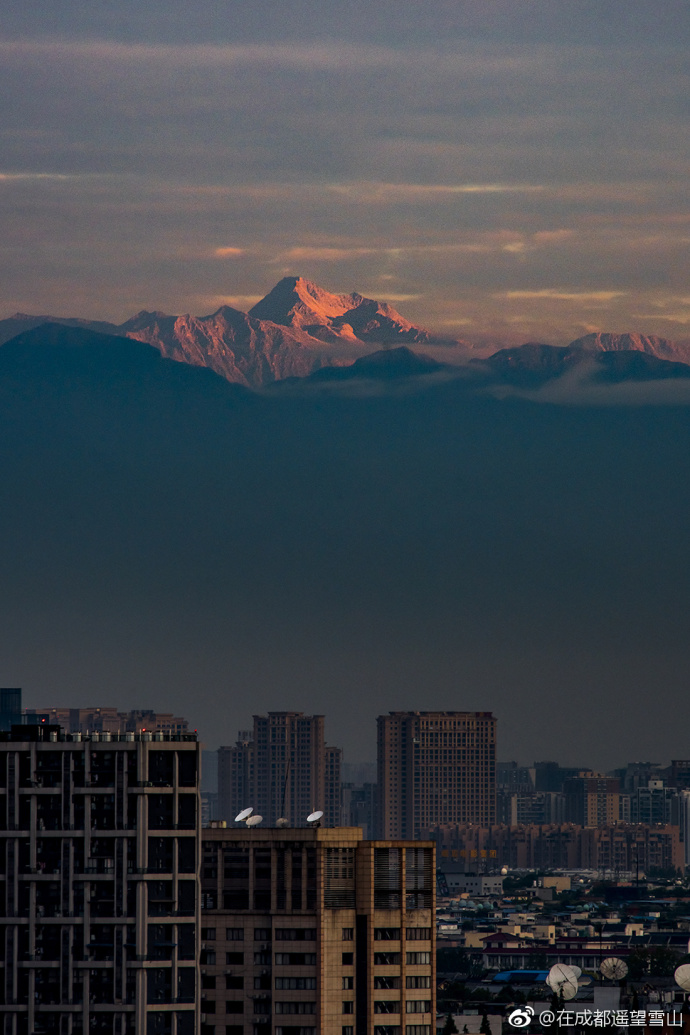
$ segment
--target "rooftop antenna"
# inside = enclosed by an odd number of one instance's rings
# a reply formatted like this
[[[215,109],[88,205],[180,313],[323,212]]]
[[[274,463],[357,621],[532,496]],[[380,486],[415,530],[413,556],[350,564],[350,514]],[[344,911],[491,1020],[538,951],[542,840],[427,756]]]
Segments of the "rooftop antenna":
[[[281,808],[281,817],[276,822],[276,826],[282,828],[289,826],[289,821],[284,817],[287,786],[290,764],[290,759],[287,760],[282,797]]]
[[[555,964],[550,970],[545,983],[558,995],[562,995],[564,1000],[570,1000],[577,994],[578,988],[578,976],[572,967],[562,964]]]
[[[253,811],[253,807],[249,807],[242,810],[235,818],[235,822],[241,822],[246,821]]]
[[[690,964],[684,964],[675,969],[674,977],[677,984],[685,991],[690,992]]]
[[[604,960],[601,964],[599,969],[603,976],[611,980],[621,980],[627,976],[628,972],[628,965],[619,958],[611,957]]]
[[[318,810],[311,813],[307,818],[307,823],[314,827],[320,827],[321,825],[320,821],[323,816],[323,811]]]

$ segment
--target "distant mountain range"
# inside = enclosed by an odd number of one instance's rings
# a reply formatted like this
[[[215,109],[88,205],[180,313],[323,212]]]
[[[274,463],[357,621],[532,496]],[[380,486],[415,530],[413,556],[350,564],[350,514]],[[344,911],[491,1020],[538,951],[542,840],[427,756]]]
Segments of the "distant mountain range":
[[[429,347],[455,365],[476,359],[476,352],[464,341],[440,337],[406,320],[390,305],[356,294],[333,294],[303,278],[285,277],[247,313],[225,305],[209,316],[173,315],[143,310],[122,324],[18,313],[0,322],[0,344],[49,322],[89,331],[134,339],[154,346],[164,357],[195,366],[209,368],[229,381],[256,389],[287,378],[304,377],[321,368],[344,367],[375,351],[405,346]],[[629,334],[591,334],[573,341],[568,349],[592,352],[635,351],[666,361],[690,364],[690,347],[658,337]],[[573,357],[559,356],[553,361],[567,365]],[[506,357],[517,350],[502,350]],[[516,359],[505,359],[509,367]]]

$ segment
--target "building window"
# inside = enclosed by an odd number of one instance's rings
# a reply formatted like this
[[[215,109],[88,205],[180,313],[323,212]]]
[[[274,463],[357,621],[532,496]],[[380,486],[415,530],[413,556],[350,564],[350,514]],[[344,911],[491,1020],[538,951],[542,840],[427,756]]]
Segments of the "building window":
[[[289,928],[285,929],[277,928],[275,933],[276,940],[303,941],[316,941],[316,929]]]
[[[275,977],[275,990],[316,990],[316,977]]]
[[[397,952],[374,952],[374,966],[382,966],[399,965],[401,961],[401,953]],[[418,955],[414,954],[408,953],[408,963],[410,962],[409,957],[411,955]],[[427,963],[428,961],[429,953],[427,953]]]
[[[290,1001],[286,1002],[275,1002],[275,1014],[315,1014],[316,1010],[316,1002],[311,1002]]]
[[[430,952],[406,952],[406,959],[407,965],[421,965],[430,963]]]
[[[226,1001],[226,1014],[240,1014],[244,1012],[244,1004],[241,1000],[239,1001]]]
[[[400,940],[401,934],[401,929],[393,927],[380,927],[374,929],[374,940],[395,941]]]
[[[374,1013],[381,1014],[389,1014],[400,1013],[401,1009],[401,1005],[399,1000],[374,1000]]]
[[[408,1000],[406,1004],[406,1013],[428,1013],[431,1009],[431,1002],[424,1000]]]
[[[431,936],[431,932],[430,928],[422,927],[417,927],[413,928],[407,928],[406,933],[406,940],[430,940]]]
[[[244,962],[244,952],[226,952],[226,965],[242,965]]]
[[[226,975],[226,990],[240,990],[244,988],[244,978],[241,976]]]
[[[244,940],[244,928],[226,928],[226,941],[240,941]]]
[[[417,988],[430,988],[430,975],[416,975],[410,976],[409,974],[406,978],[406,988],[410,989]]]
[[[275,953],[275,959],[276,965],[293,966],[316,965],[316,953]],[[268,962],[270,963],[270,957]]]
[[[201,928],[201,936],[202,940],[216,940],[216,928]]]
[[[351,952],[342,952],[342,965],[353,965],[354,959],[354,954]]]
[[[342,940],[347,941],[352,941],[354,937],[354,928],[342,928]]]
[[[401,987],[401,978],[398,976],[384,975],[374,976],[374,988],[388,990],[397,989]]]
[[[430,1035],[431,1031],[431,1026],[422,1024],[423,1025],[406,1025],[406,1035]]]
[[[342,1026],[342,1035],[354,1035],[354,1027],[351,1025]]]
[[[216,952],[212,950],[203,949],[205,950],[201,950],[200,957],[200,963],[203,965],[216,965]]]
[[[374,1028],[374,1035],[400,1035],[401,1029],[399,1025],[376,1025]]]
[[[354,986],[354,978],[351,976],[344,976],[342,979],[342,988],[345,990],[352,990]]]
[[[354,1001],[342,1001],[342,1014],[354,1014]]]
[[[202,974],[201,979],[201,985],[202,989],[207,990],[211,990],[216,988],[216,977],[214,976]]]
[[[254,931],[254,940],[257,941],[267,942],[272,940],[272,933],[271,928],[255,928]]]

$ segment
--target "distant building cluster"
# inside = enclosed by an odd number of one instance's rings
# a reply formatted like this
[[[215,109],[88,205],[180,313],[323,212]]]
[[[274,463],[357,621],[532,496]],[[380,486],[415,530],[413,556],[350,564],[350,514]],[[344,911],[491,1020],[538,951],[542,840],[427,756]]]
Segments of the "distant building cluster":
[[[50,708],[25,709],[24,714],[26,723],[45,723],[51,725],[58,725],[67,732],[87,734],[99,732],[121,733],[128,732],[151,732],[184,733],[189,732],[189,724],[187,720],[169,713],[162,713],[151,710],[132,710],[128,712],[122,712],[113,707],[71,708],[50,707]]]
[[[428,833],[436,842],[441,869],[448,863],[463,871],[485,873],[500,868],[533,870],[585,869],[613,875],[623,873],[647,872],[651,869],[683,871],[685,866],[684,844],[681,840],[681,828],[667,824],[658,826],[621,824],[586,827],[570,823],[559,824],[480,827],[466,824],[443,824]]]

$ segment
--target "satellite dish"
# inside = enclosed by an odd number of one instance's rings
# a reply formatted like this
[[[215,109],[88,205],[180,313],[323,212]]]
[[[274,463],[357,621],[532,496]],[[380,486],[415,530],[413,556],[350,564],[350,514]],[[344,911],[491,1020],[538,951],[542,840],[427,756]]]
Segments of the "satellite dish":
[[[628,970],[628,965],[622,960],[618,958],[612,957],[604,960],[601,964],[599,969],[603,976],[611,980],[621,980],[626,977]]]
[[[323,816],[323,811],[319,810],[311,813],[307,818],[307,822],[311,824],[319,824],[319,822]]]
[[[259,815],[253,815],[246,819],[246,824],[248,827],[252,827],[256,826],[262,822],[263,817]]]
[[[505,865],[501,870],[500,872],[502,876],[504,876],[508,874],[508,869]]]
[[[690,991],[690,964],[684,964],[675,969],[674,977],[677,984],[685,991]]]
[[[281,817],[276,822],[276,826],[280,828],[284,828],[289,826],[289,822],[287,818]]]
[[[555,964],[550,970],[546,980],[547,984],[555,994],[562,995],[564,1000],[568,1000],[574,998],[578,990],[578,975],[572,967],[562,964]]]
[[[574,972],[579,982],[579,980],[582,974],[582,969],[575,965],[568,965],[568,969]]]
[[[235,818],[235,822],[241,822],[246,820],[250,816],[253,811],[253,807],[249,807],[242,810]]]

